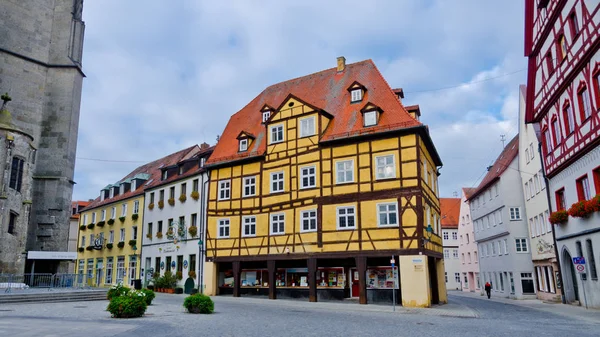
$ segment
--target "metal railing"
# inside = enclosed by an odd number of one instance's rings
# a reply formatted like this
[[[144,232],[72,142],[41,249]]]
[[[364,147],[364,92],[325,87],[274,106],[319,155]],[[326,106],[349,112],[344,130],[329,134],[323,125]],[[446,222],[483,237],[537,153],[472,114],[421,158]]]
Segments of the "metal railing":
[[[15,290],[40,289],[47,288],[49,291],[55,289],[88,289],[95,286],[95,278],[91,278],[84,274],[62,274],[40,273],[36,273],[32,274],[0,274],[0,290],[9,293]]]

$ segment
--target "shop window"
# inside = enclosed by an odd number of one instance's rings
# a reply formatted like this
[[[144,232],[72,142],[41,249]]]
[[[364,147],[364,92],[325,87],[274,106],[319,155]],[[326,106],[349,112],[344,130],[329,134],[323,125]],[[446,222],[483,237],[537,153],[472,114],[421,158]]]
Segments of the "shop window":
[[[305,211],[302,211],[300,215],[301,227],[301,231],[304,232],[316,231],[317,229],[317,211],[315,210],[309,210]]]
[[[392,289],[397,288],[395,280],[394,270],[390,267],[381,267],[377,268],[367,269],[367,288],[378,289]]]
[[[521,279],[523,294],[535,294],[535,288],[532,273],[521,273]]]
[[[589,182],[587,174],[586,175],[576,180],[577,192],[579,201],[583,201],[591,199],[591,195]]]

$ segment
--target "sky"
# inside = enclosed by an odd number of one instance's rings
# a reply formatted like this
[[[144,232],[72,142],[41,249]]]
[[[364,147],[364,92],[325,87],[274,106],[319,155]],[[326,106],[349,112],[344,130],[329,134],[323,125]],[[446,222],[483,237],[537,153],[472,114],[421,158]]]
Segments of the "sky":
[[[402,87],[405,93],[404,105],[420,104],[422,122],[429,126],[431,136],[444,164],[439,179],[441,197],[460,196],[462,187],[475,187],[502,150],[501,134],[508,142],[518,131],[518,86],[526,80],[526,59],[523,54],[524,1],[459,0],[279,1],[240,0],[220,1],[181,0],[177,1],[151,0],[138,1],[98,0],[84,2],[85,35],[83,65],[85,76],[82,96],[73,200],[95,199],[104,186],[117,182],[138,166],[195,144],[206,142],[213,145],[225,127],[229,118],[269,85],[334,67],[338,56],[344,56],[349,64],[371,58],[392,88]]]

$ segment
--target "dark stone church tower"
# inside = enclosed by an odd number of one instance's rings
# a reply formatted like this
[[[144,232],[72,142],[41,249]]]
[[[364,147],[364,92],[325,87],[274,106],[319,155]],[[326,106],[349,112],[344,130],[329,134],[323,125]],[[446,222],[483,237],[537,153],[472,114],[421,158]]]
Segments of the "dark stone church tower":
[[[6,102],[0,114],[0,171],[3,178],[0,182],[0,273],[18,273],[29,272],[31,261],[27,261],[27,251],[67,251],[72,190],[79,120],[81,94],[84,75],[82,69],[82,56],[84,29],[82,18],[83,0],[2,0],[0,6],[0,94],[8,93]],[[40,260],[35,263],[35,272],[66,272],[67,261]]]

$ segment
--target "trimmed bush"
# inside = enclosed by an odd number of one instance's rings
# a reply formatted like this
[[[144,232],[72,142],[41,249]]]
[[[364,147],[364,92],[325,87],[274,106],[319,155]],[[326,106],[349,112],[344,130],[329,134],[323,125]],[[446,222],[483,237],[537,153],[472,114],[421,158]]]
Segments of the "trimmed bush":
[[[175,200],[174,198],[170,198],[169,197],[168,202],[170,206],[174,206],[175,204]]]
[[[122,241],[118,243],[117,246],[119,248],[123,248],[125,246],[125,242]]]
[[[191,192],[191,196],[194,200],[198,200],[199,198],[199,192],[197,191],[193,191]]]
[[[194,294],[185,298],[183,305],[188,311],[189,313],[193,313],[195,314],[199,313],[204,314],[210,314],[214,312],[214,303],[211,298],[205,295],[201,294]]]
[[[107,293],[107,299],[110,300],[116,297],[123,296],[127,294],[130,290],[131,289],[125,286],[124,286],[122,282],[112,286],[111,287]]]
[[[134,220],[134,221],[138,219],[139,215],[136,213],[137,214],[132,214],[132,220]]]
[[[107,243],[106,246],[107,249],[112,249],[113,247],[113,243]]]
[[[148,206],[149,210],[152,210],[154,207],[154,203],[150,203]]]
[[[162,209],[164,206],[164,202],[165,201],[162,200],[158,201],[158,205],[159,209]]]
[[[119,220],[123,223],[126,219],[126,217],[125,216],[121,216],[120,218],[119,216]]]
[[[156,295],[155,294],[153,290],[149,289],[142,289],[141,291],[145,294],[145,298],[146,302],[147,305],[151,305],[152,302]],[[149,288],[151,287],[150,285]]]
[[[114,219],[110,219],[107,221],[108,225],[113,225],[114,223]]]
[[[139,317],[143,316],[147,308],[146,296],[143,292],[139,291],[131,290],[126,295],[122,296],[115,297],[111,299],[107,309],[111,314],[113,318],[128,318]]]

